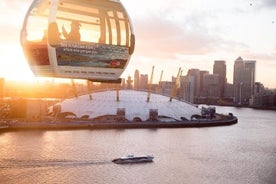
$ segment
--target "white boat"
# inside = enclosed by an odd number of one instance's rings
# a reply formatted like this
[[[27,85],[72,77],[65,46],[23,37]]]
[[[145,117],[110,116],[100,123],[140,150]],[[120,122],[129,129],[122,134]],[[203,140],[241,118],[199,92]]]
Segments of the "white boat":
[[[135,163],[152,162],[154,158],[152,155],[142,155],[138,156],[130,155],[126,155],[128,156],[124,156],[119,158],[112,159],[114,160],[111,161],[117,164],[120,164]]]

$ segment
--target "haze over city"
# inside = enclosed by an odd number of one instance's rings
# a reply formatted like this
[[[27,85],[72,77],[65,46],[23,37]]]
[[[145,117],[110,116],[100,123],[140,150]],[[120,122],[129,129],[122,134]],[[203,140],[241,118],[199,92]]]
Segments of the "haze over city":
[[[235,0],[229,1],[211,0],[35,0],[0,0],[0,157],[0,184],[11,183],[103,183],[107,184],[176,183],[267,183],[276,184],[276,126],[275,122],[276,116],[276,0]]]
[[[161,70],[164,70],[164,80],[171,80],[172,75],[176,76],[179,67],[183,68],[183,74],[186,74],[187,70],[191,68],[197,68],[212,71],[213,64],[214,60],[225,60],[227,67],[227,80],[232,83],[233,77],[233,69],[234,61],[240,56],[247,60],[256,60],[256,81],[261,82],[267,87],[272,88],[276,88],[276,81],[272,80],[276,67],[276,14],[275,10],[276,6],[276,1],[270,0],[261,0],[257,1],[247,0],[236,0],[227,2],[216,0],[205,1],[201,0],[186,1],[174,0],[147,1],[143,0],[139,1],[133,1],[121,0],[127,10],[132,20],[134,31],[136,38],[136,47],[133,55],[122,77],[133,76],[135,69],[139,69],[141,73],[150,73],[152,65],[155,65],[155,82],[158,80]],[[32,0],[21,1],[19,0],[4,0],[0,2],[2,20],[0,20],[1,29],[0,48],[0,75],[8,79],[25,80],[32,80],[34,77],[28,66],[23,54],[19,39],[20,32],[26,12],[32,1]]]

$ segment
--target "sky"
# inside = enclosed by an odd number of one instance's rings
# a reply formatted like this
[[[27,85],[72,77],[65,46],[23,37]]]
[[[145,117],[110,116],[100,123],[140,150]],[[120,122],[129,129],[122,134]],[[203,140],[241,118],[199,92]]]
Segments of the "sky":
[[[214,60],[225,60],[227,67],[227,82],[233,83],[233,71],[234,61],[240,56],[245,60],[256,60],[256,81],[262,83],[269,88],[276,88],[276,0],[233,0],[229,1],[213,0],[160,0],[156,1],[140,0],[120,0],[127,10],[132,22],[136,39],[136,45],[134,53],[122,77],[133,76],[135,69],[139,70],[141,74],[150,74],[153,65],[155,66],[154,77],[154,82],[158,81],[162,70],[164,71],[163,80],[170,81],[172,76],[176,76],[179,68],[183,69],[183,75],[187,74],[188,69],[195,68],[202,70],[207,70],[212,74]],[[0,40],[0,75],[9,79],[22,80],[35,79],[27,64],[20,45],[19,37],[24,18],[32,0],[1,0],[0,3],[0,31],[1,35]]]

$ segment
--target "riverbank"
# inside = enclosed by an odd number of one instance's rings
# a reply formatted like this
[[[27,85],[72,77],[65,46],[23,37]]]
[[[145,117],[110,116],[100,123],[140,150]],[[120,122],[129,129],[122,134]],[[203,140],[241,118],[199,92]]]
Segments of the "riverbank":
[[[227,104],[221,103],[196,103],[196,105],[200,105],[215,106],[230,107],[244,108],[248,108],[260,110],[275,110],[276,112],[276,106],[255,106],[243,105],[239,105],[231,103],[225,103]]]
[[[13,122],[5,124],[0,127],[0,131],[26,130],[34,130],[38,129],[45,130],[50,130],[83,129],[116,129],[151,128],[195,128],[206,127],[223,126],[227,126],[232,125],[237,123],[238,121],[237,117],[233,116],[228,116],[228,118],[209,120],[210,119],[192,120],[179,121],[159,122],[152,122],[148,121],[142,122],[98,122],[80,121],[74,120],[76,121],[48,122]]]

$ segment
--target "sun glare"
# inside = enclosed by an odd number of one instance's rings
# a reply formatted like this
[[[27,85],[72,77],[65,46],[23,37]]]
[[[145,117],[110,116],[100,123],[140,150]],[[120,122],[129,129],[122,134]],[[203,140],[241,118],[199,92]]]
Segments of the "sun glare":
[[[1,49],[2,50],[1,55],[0,71],[0,75],[6,78],[7,79],[21,81],[35,81],[36,79],[32,73],[29,68],[26,60],[23,53],[22,49],[19,44],[15,44],[13,45],[9,45]]]

